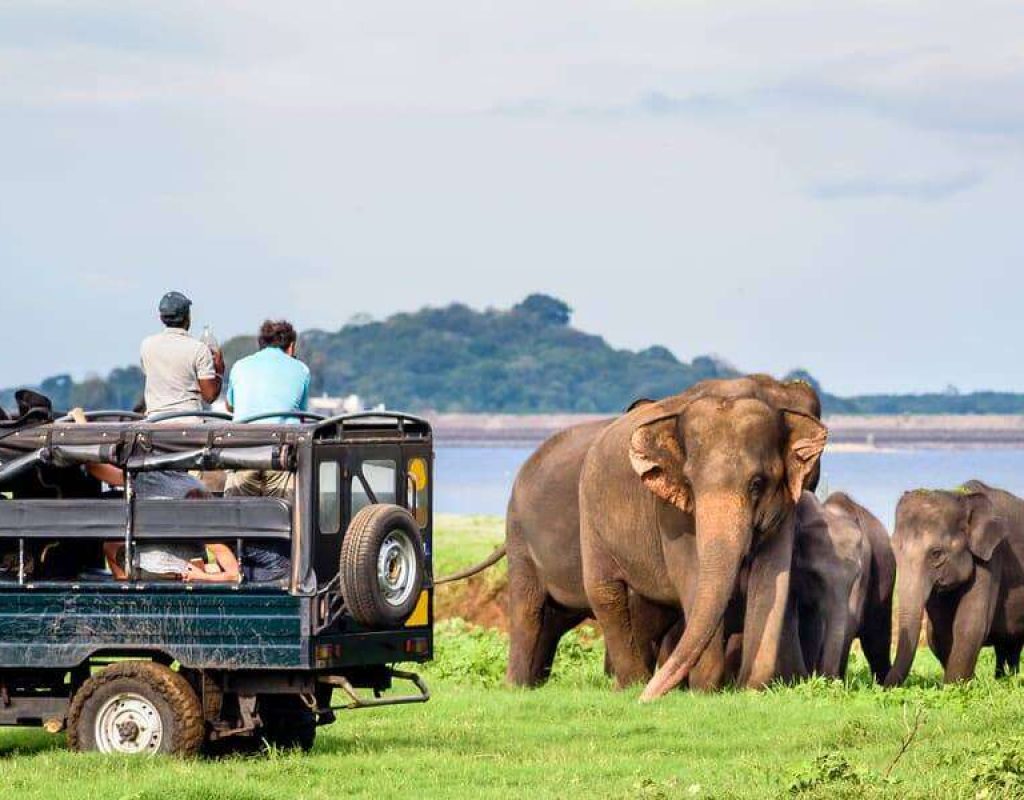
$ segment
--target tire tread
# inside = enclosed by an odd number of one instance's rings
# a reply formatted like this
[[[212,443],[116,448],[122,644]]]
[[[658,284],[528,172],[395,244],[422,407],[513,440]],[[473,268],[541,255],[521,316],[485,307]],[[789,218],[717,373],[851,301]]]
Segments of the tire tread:
[[[205,728],[202,706],[194,690],[184,677],[162,665],[151,661],[126,661],[113,664],[87,679],[73,696],[68,712],[67,739],[69,748],[78,752],[86,749],[81,730],[82,716],[87,703],[97,691],[115,681],[125,679],[138,681],[156,692],[168,704],[175,716],[172,739],[168,752],[176,756],[190,757],[199,752],[205,737]]]

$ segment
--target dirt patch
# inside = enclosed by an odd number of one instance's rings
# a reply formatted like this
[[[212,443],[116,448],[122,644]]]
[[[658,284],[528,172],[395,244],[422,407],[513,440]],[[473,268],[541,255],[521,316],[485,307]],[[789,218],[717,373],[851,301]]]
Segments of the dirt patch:
[[[495,575],[484,574],[474,576],[464,581],[439,586],[435,594],[435,619],[461,618],[473,624],[496,629],[507,632],[509,627],[508,614],[508,587],[507,576],[503,574]]]

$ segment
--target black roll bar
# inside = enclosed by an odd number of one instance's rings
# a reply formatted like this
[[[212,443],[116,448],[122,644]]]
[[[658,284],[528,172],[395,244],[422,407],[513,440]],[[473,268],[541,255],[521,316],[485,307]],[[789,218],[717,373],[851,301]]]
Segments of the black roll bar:
[[[165,412],[144,418],[146,422],[163,422],[169,420],[181,418],[204,418],[215,419],[223,421],[233,421],[233,416],[225,412],[213,411],[177,411],[173,412]]]
[[[145,415],[137,412],[123,410],[109,409],[107,410],[85,411],[84,415],[87,421],[111,420],[120,421],[140,421],[145,420]],[[70,422],[74,419],[70,414],[66,414],[54,420],[54,423],[65,423]]]
[[[365,411],[355,413],[338,415],[324,420],[315,427],[314,434],[331,426],[336,426],[339,430],[344,431],[345,423],[365,419],[392,419],[397,421],[399,433],[405,435],[405,422],[410,422],[423,425],[430,429],[430,422],[424,418],[402,412],[386,411]]]

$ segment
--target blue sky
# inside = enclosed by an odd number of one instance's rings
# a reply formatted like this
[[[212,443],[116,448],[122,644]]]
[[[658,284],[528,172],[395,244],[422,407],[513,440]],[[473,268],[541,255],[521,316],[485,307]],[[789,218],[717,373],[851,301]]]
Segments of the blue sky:
[[[154,328],[156,299],[168,288],[181,288],[195,299],[197,323],[210,321],[221,336],[252,330],[264,316],[288,316],[300,327],[338,328],[357,311],[377,315],[455,301],[506,308],[534,290],[557,294],[575,307],[575,323],[625,348],[664,344],[684,359],[710,351],[750,371],[808,368],[837,393],[992,388],[1024,391],[1021,309],[1024,281],[1024,9],[1020,2],[558,2],[204,2],[152,0],[145,4],[6,0],[0,7],[0,305],[6,330],[0,385],[29,382],[63,370],[80,376],[134,361],[139,340]]]

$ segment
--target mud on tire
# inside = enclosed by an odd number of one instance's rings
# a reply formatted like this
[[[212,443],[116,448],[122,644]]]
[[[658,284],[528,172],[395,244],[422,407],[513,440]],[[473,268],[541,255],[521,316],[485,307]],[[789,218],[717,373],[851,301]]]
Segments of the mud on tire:
[[[68,745],[72,750],[146,754],[167,754],[190,758],[199,752],[205,733],[202,706],[195,692],[184,677],[160,664],[146,661],[128,661],[114,664],[87,679],[73,696],[68,715]]]
[[[424,581],[424,560],[422,540],[417,523],[408,511],[396,505],[376,504],[362,508],[353,518],[345,534],[341,552],[340,575],[341,591],[348,611],[356,621],[368,627],[378,628],[399,627],[415,609]]]

